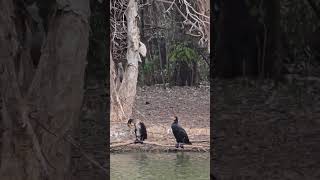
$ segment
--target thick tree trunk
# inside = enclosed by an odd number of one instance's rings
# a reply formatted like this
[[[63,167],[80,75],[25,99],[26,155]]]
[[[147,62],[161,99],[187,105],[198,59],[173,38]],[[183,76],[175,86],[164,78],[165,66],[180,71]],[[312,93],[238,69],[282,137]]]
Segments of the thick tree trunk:
[[[47,167],[43,162],[43,156],[39,151],[39,142],[33,142],[34,131],[30,133],[31,124],[26,122],[26,117],[24,113],[26,109],[22,107],[26,105],[23,101],[19,85],[15,66],[18,67],[13,63],[20,64],[16,61],[20,60],[19,55],[21,52],[18,32],[18,28],[17,28],[13,18],[18,16],[15,12],[16,8],[14,2],[9,0],[10,1],[0,1],[0,74],[0,82],[2,106],[1,113],[3,125],[2,140],[0,175],[1,179],[22,179],[21,174],[26,179],[39,179],[42,175],[47,177],[48,171]]]
[[[2,112],[4,125],[7,130],[4,134],[2,139],[4,140],[1,152],[1,166],[0,177],[4,180],[8,179],[12,180],[25,179],[35,180],[52,179],[70,179],[71,144],[64,139],[72,135],[74,125],[79,121],[80,108],[83,95],[83,83],[88,45],[88,37],[89,33],[88,18],[90,13],[88,0],[74,1],[59,1],[49,23],[48,32],[46,43],[42,50],[40,61],[34,76],[30,81],[32,75],[26,66],[19,66],[23,69],[19,72],[25,72],[28,78],[19,78],[15,70],[14,60],[23,52],[20,48],[27,39],[23,34],[18,34],[19,28],[23,27],[23,23],[21,24],[15,23],[20,18],[15,15],[17,8],[17,2],[0,0],[1,13],[0,26],[0,57],[1,69],[1,94],[3,102],[3,107]],[[19,88],[19,83],[23,87],[29,87],[28,91],[23,88]]]
[[[127,25],[128,29],[127,33],[128,39],[127,63],[123,80],[119,90],[120,100],[123,107],[124,112],[126,113],[126,117],[130,117],[132,113],[132,106],[133,108],[136,93],[136,89],[138,74],[138,62],[140,61],[139,48],[140,39],[138,23],[138,8],[136,0],[129,0],[128,6],[128,10],[126,15],[127,19]]]
[[[90,22],[90,29],[89,48],[87,58],[88,63],[86,67],[85,78],[85,90],[81,110],[80,122],[76,129],[80,135],[75,137],[79,138],[80,151],[78,148],[74,148],[72,169],[74,170],[74,175],[73,180],[102,180],[109,179],[109,174],[105,171],[108,169],[107,158],[108,147],[106,146],[109,141],[107,128],[109,130],[109,115],[108,113],[110,109],[109,94],[109,88],[108,56],[108,49],[107,45],[108,29],[109,23],[107,19],[109,14],[107,7],[108,1],[104,1],[101,3],[96,0],[90,0],[90,7],[91,11]],[[95,160],[95,164],[91,162]]]
[[[138,8],[136,0],[129,0],[126,17],[127,17],[127,27],[128,29],[127,34],[128,38],[127,63],[125,68],[125,72],[118,92],[115,91],[117,85],[112,83],[114,83],[114,66],[112,61],[111,64],[111,80],[111,88],[112,100],[111,98],[112,108],[111,117],[117,119],[110,119],[113,121],[121,121],[127,118],[130,118],[135,99],[137,82],[138,76],[138,62],[141,61],[139,52],[145,57],[145,52],[142,53],[141,46],[138,23]]]

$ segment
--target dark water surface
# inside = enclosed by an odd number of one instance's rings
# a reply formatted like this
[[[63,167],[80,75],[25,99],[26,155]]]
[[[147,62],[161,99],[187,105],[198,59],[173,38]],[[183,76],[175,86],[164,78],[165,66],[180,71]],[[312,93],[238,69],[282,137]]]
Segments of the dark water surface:
[[[110,159],[111,167],[111,180],[209,180],[210,166],[210,157],[209,153],[183,152],[179,152],[175,153],[129,153],[111,154],[111,161]]]

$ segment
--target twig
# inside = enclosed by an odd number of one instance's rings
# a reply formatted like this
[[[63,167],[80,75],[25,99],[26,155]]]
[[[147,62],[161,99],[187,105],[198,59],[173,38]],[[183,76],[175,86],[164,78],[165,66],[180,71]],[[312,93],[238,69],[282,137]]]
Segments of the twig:
[[[166,9],[165,13],[169,12],[169,11],[172,7],[175,2],[175,0],[173,0],[171,4],[167,10]]]

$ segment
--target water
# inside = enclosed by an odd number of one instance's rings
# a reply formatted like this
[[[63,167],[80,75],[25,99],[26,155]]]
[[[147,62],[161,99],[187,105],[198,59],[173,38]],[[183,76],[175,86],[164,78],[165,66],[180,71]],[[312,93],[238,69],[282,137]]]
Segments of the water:
[[[111,180],[209,180],[210,168],[210,158],[209,153],[184,152],[170,153],[144,153],[131,153],[111,154]]]

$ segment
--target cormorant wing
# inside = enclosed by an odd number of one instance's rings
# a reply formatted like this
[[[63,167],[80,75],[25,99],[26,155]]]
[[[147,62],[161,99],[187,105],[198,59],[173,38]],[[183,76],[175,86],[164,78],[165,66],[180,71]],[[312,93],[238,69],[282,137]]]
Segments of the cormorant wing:
[[[141,128],[141,135],[143,139],[147,139],[147,132],[146,127],[143,122],[140,122]]]
[[[181,127],[180,128],[180,132],[183,137],[182,136],[182,141],[187,144],[191,143],[189,141],[189,140],[188,136],[185,130]]]
[[[190,143],[188,137],[187,133],[186,132],[182,127],[175,123],[173,123],[171,127],[174,135],[176,139],[177,143],[178,142]]]

